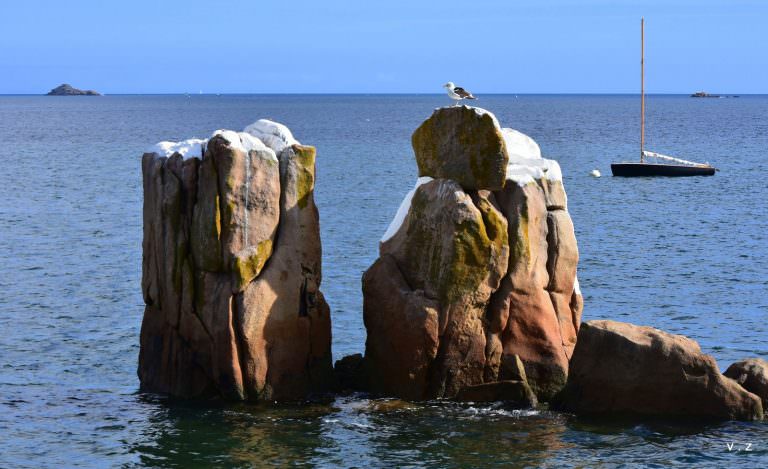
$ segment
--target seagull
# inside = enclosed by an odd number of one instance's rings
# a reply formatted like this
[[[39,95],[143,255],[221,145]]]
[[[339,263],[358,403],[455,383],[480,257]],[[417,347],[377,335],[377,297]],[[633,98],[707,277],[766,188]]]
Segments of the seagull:
[[[457,101],[457,105],[464,99],[476,99],[471,93],[467,91],[460,87],[455,86],[453,82],[449,82],[442,86],[447,89],[447,93],[450,98]]]

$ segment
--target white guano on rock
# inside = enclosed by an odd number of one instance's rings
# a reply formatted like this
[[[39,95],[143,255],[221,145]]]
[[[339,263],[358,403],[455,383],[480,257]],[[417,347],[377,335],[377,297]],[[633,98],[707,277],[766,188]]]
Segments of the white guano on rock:
[[[169,157],[177,153],[182,156],[183,159],[202,158],[203,148],[207,143],[207,139],[191,138],[180,142],[162,141],[154,145],[147,150],[147,153],[155,153],[162,157]]]
[[[412,199],[418,187],[433,180],[431,177],[419,177],[413,189],[408,192],[402,201],[395,216],[389,225],[380,242],[385,242],[395,235],[402,225],[410,209]]]
[[[546,179],[550,181],[562,181],[562,172],[557,161],[548,159],[542,158],[539,145],[529,136],[512,128],[503,128],[502,133],[509,158],[507,169],[507,179],[515,182],[521,187],[534,182],[538,179]]]
[[[256,137],[263,142],[276,153],[280,153],[285,148],[299,143],[293,136],[291,132],[285,125],[266,119],[261,119],[245,127],[244,132]]]
[[[231,147],[246,153],[253,151],[259,152],[261,157],[265,157],[277,163],[276,151],[266,145],[258,138],[246,132],[239,132],[228,130],[220,130],[215,131],[212,136],[220,136],[224,138],[229,142]]]

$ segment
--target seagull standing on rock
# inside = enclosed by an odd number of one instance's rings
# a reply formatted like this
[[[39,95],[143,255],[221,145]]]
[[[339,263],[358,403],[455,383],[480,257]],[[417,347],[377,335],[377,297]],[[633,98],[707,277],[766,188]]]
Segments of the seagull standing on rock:
[[[462,88],[457,86],[453,82],[449,82],[442,86],[447,89],[447,93],[450,98],[458,102],[456,104],[458,106],[463,99],[476,99],[471,93]]]

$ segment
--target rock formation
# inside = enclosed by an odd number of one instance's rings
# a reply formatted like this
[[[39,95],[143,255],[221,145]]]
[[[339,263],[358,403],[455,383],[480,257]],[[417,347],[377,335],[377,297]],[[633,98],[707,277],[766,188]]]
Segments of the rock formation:
[[[514,356],[514,363],[510,363],[509,369],[505,380],[485,383],[463,387],[454,398],[460,401],[489,402],[504,401],[515,404],[522,407],[534,407],[538,405],[538,399],[529,386],[523,363],[518,356]]]
[[[319,289],[321,278],[321,253],[318,212],[314,202],[315,148],[299,144],[285,126],[261,119],[243,132],[217,131],[211,138],[159,143],[143,156],[144,222],[142,289],[146,306],[141,332],[141,347],[138,372],[143,390],[183,397],[221,397],[234,400],[296,400],[332,386],[330,310]]]
[[[576,278],[578,252],[558,163],[542,158],[538,145],[527,136],[511,129],[502,129],[493,114],[477,108],[458,106],[439,109],[416,130],[412,140],[420,175],[417,185],[406,197],[380,245],[380,257],[363,275],[364,319],[367,330],[365,362],[372,392],[410,399],[449,398],[476,395],[479,389],[513,389],[509,383],[482,387],[487,384],[521,380],[516,366],[521,361],[529,384],[540,398],[548,399],[565,385],[569,358],[575,344],[583,304]]]
[[[696,342],[683,336],[670,334],[653,328],[612,321],[588,321],[581,325],[566,387],[563,391],[561,407],[582,414],[616,414],[671,415],[751,420],[762,418],[763,408],[759,397],[742,388],[737,382],[721,374],[714,358],[702,353]]]
[[[419,176],[428,176],[434,178],[446,178],[455,180],[466,190],[488,189],[493,190],[502,189],[506,180],[505,170],[510,158],[505,148],[502,130],[492,113],[476,107],[461,106],[455,107],[440,108],[415,131],[412,137],[412,144],[417,157]]]
[[[745,389],[761,398],[764,411],[768,406],[768,361],[757,358],[751,358],[738,361],[730,366],[724,374],[728,377],[735,380]]]
[[[334,373],[338,389],[343,392],[358,391],[368,391],[368,385],[364,358],[362,354],[358,353],[346,356],[339,360],[334,365]]]
[[[48,96],[101,96],[101,94],[96,91],[92,90],[82,90],[75,88],[68,84],[62,84],[47,93]]]

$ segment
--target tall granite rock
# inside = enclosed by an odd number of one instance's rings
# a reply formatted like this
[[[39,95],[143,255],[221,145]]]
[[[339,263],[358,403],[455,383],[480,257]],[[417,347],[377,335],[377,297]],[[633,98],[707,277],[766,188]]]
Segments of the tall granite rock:
[[[406,197],[380,245],[380,257],[363,275],[364,319],[367,330],[365,362],[372,392],[412,399],[451,398],[477,394],[469,389],[506,389],[523,375],[539,397],[547,400],[565,385],[570,357],[575,345],[583,304],[576,277],[578,251],[558,163],[542,158],[538,145],[527,136],[512,129],[502,129],[493,114],[477,108],[458,106],[439,109],[417,129],[412,138],[420,177],[416,186]]]
[[[178,143],[162,142],[143,155],[144,221],[142,289],[146,306],[141,332],[141,347],[138,372],[142,389],[187,398],[220,397],[232,400],[294,400],[328,390],[332,383],[330,310],[319,289],[321,278],[321,251],[318,213],[313,197],[315,174],[315,148],[299,144],[285,126],[262,119],[242,132],[218,131],[208,140],[193,139]]]

